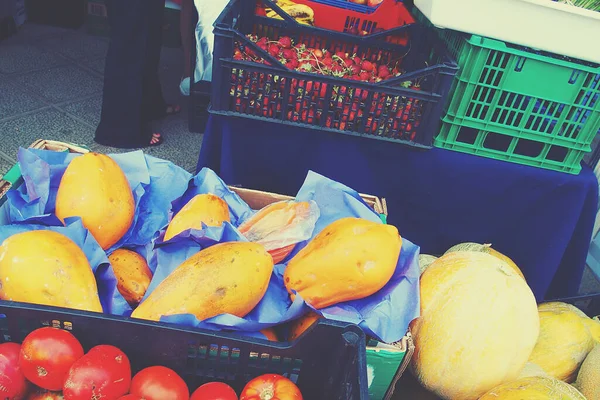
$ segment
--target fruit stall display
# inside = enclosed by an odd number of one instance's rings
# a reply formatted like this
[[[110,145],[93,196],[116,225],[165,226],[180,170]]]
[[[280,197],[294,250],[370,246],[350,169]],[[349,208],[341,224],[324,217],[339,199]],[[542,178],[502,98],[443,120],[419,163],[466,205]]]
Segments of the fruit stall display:
[[[204,171],[190,181],[188,172],[138,152],[110,157],[73,146],[62,148],[83,154],[20,149],[19,166],[24,178],[1,198],[0,293],[0,329],[4,341],[20,342],[42,325],[71,331],[88,351],[98,345],[117,346],[129,356],[134,373],[155,364],[171,368],[182,376],[191,389],[212,379],[229,383],[238,394],[250,380],[268,372],[291,378],[307,399],[367,399],[368,391],[377,398],[389,398],[412,353],[411,343],[404,334],[417,309],[416,282],[407,278],[406,272],[418,276],[417,247],[399,236],[397,229],[381,222],[382,203],[376,197],[359,194],[313,174],[306,180],[315,179],[315,200],[297,200],[284,196],[223,186],[211,171]],[[375,323],[335,322],[335,309],[350,304]],[[163,182],[166,191],[135,183],[145,169],[132,168],[137,159],[151,165],[146,173]],[[357,217],[344,217],[344,210],[330,201],[322,205],[321,185],[331,186],[326,197],[337,196],[358,213]],[[133,246],[132,231],[142,235],[150,225],[160,227],[150,243]],[[212,193],[189,192],[189,187],[206,185],[211,178],[217,185]],[[243,194],[258,212],[239,212]],[[368,349],[364,334],[389,339],[389,345],[370,339]],[[163,175],[153,168],[167,164],[176,174]],[[148,203],[165,205],[170,210],[144,209]],[[367,382],[367,364],[377,374]],[[392,314],[375,310],[394,305]],[[357,265],[356,273],[349,274],[346,265]],[[178,250],[182,259],[168,260]],[[46,197],[31,200],[47,189]],[[164,216],[166,224],[151,219]],[[385,365],[386,371],[380,373],[377,365]],[[217,231],[224,235],[215,241]],[[397,299],[413,304],[408,307]]]
[[[303,25],[288,20],[289,15],[280,20],[255,14],[254,1],[232,0],[215,24],[215,41],[212,94],[210,112],[220,114],[259,119],[404,143],[419,147],[430,147],[436,131],[449,87],[457,68],[443,43],[433,32],[418,24],[411,24],[396,28],[411,35],[408,45],[393,43],[394,33],[381,32],[366,36],[360,36]]]

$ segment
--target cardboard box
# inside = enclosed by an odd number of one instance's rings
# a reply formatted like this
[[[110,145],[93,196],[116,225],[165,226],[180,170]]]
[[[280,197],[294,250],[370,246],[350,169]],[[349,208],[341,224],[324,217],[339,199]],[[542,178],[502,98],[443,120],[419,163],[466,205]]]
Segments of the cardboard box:
[[[406,370],[414,352],[414,345],[410,331],[399,342],[391,344],[384,344],[372,339],[367,344],[366,352],[370,400],[389,400],[394,392],[395,386],[397,382]],[[293,197],[279,194],[244,188],[230,186],[231,190],[238,194],[252,209],[257,210],[277,201],[291,200]],[[37,140],[29,148],[78,153],[83,154],[89,152],[88,148],[69,143],[47,140]],[[17,163],[0,181],[0,200],[12,186],[21,184],[22,180],[19,168]],[[372,195],[360,194],[364,201],[379,214],[385,217],[387,212],[384,200]]]
[[[106,5],[104,0],[87,0],[86,30],[89,34],[97,36],[110,36],[110,28],[107,15]],[[172,6],[172,4],[167,4],[164,9],[163,30],[163,46],[177,48],[181,47],[180,24],[180,10]]]

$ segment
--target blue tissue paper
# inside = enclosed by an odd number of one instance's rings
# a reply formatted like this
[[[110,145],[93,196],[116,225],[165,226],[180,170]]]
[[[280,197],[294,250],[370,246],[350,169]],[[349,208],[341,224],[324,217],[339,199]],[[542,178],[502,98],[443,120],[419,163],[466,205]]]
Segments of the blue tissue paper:
[[[390,343],[402,339],[411,320],[419,315],[419,294],[418,290],[419,274],[418,260],[419,248],[404,238],[402,248],[395,273],[389,283],[377,293],[364,299],[342,303],[317,311],[326,318],[358,324],[370,335],[382,341]],[[192,255],[205,248],[218,243],[245,240],[234,226],[252,213],[248,206],[219,179],[213,171],[204,168],[191,182],[186,194],[181,199],[174,202],[173,211],[180,209],[195,195],[201,193],[214,193],[228,200],[233,224],[226,223],[219,228],[203,226],[202,230],[189,230],[164,243],[157,243],[151,263],[156,272],[147,295],[171,272]],[[282,280],[286,264],[275,265],[266,295],[252,312],[243,318],[224,314],[200,322],[194,315],[174,315],[161,317],[161,321],[215,330],[228,330],[254,332],[298,318],[311,309],[298,295],[292,303]],[[382,224],[380,217],[362,199],[357,192],[339,183],[310,171],[295,200],[302,201],[314,200],[321,209],[313,237],[335,220],[346,217],[358,217]],[[307,241],[296,245],[293,255],[306,245]]]
[[[136,206],[136,211],[132,225],[129,230],[120,241],[108,250],[108,255],[117,248],[143,245],[151,242],[167,222],[171,202],[178,198],[185,192],[191,174],[170,162],[145,155],[141,151],[110,155],[125,173],[133,193]],[[7,198],[5,214],[9,223],[24,221],[54,214],[56,195],[63,174],[71,160],[82,155],[72,153],[20,148],[18,155],[19,162],[25,184],[15,190],[7,192]]]

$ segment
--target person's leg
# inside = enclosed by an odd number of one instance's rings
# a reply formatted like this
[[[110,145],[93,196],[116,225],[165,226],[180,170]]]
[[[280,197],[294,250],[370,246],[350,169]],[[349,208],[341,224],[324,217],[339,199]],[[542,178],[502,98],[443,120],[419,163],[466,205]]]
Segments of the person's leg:
[[[163,20],[165,0],[150,0],[147,5],[148,11],[148,32],[146,44],[147,48],[143,78],[144,101],[143,108],[146,118],[150,120],[166,116],[172,112],[169,108],[174,106],[167,105],[164,99],[159,77],[159,68],[162,45]]]
[[[195,8],[193,0],[182,0],[180,20],[180,32],[183,52],[184,54],[184,59],[183,78],[191,77],[192,73],[192,51],[195,44],[194,38],[195,26]]]
[[[195,46],[195,36],[196,14],[194,2],[193,0],[182,0],[180,19],[180,32],[184,57],[183,77],[180,86],[180,90],[183,95],[189,96],[190,89],[193,72],[192,62],[193,46]]]
[[[148,125],[143,117],[142,105],[144,60],[146,52],[146,32],[147,16],[145,11],[145,3],[149,0],[107,0],[106,2],[111,28],[110,42],[106,60],[101,120],[96,132],[95,138],[96,142],[106,145],[125,148],[140,147],[151,144],[152,135]]]

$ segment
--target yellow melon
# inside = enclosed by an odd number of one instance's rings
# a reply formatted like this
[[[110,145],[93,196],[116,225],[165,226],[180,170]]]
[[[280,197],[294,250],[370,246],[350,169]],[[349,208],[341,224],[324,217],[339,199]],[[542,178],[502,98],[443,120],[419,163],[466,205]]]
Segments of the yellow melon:
[[[411,367],[415,375],[424,387],[444,399],[461,400],[474,400],[496,386],[517,378],[527,361],[539,335],[539,319],[534,295],[523,279],[503,260],[482,252],[461,251],[448,253],[437,260],[426,269],[420,279],[421,301],[421,316],[411,323],[416,348]]]
[[[473,251],[486,253],[498,258],[504,261],[519,275],[524,279],[525,279],[523,274],[519,267],[508,257],[501,253],[491,247],[491,244],[484,244],[472,243],[468,242],[455,245],[448,250],[447,250],[445,254],[458,251]]]
[[[564,303],[554,302],[540,304],[538,308],[540,321],[540,335],[529,361],[538,365],[552,377],[570,383],[574,381],[580,366],[593,347],[594,341],[584,322],[579,310],[575,311],[573,306]]]
[[[438,259],[438,257],[432,255],[424,254],[420,254],[419,257],[419,261],[420,273],[422,274],[434,261]]]
[[[570,385],[554,378],[536,376],[538,377],[529,377],[516,380],[499,386],[493,389],[480,398],[479,400],[587,400],[577,389]]]
[[[575,385],[588,400],[600,400],[600,344],[597,344],[589,354],[584,361],[578,374],[577,380]]]

